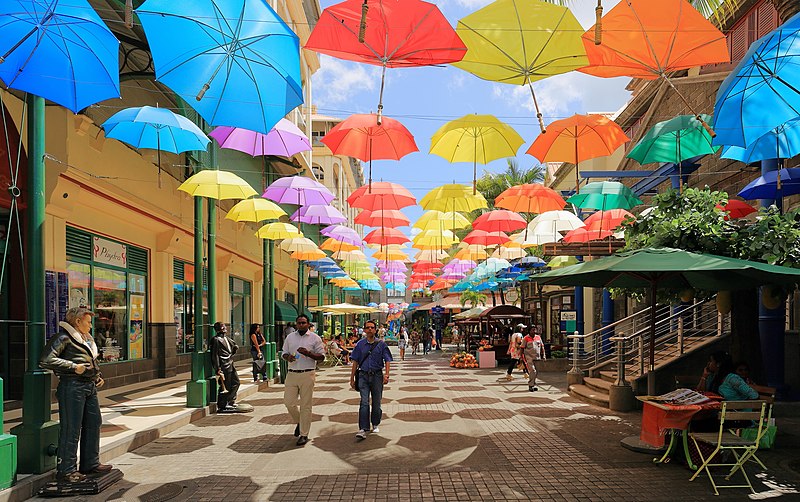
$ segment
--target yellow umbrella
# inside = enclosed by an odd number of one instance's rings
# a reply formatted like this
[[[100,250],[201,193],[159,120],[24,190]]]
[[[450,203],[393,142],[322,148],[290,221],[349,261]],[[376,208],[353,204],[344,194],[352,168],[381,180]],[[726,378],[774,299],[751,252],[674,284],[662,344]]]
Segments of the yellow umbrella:
[[[318,260],[327,257],[326,253],[318,248],[314,249],[306,250],[298,250],[291,253],[290,257],[297,260],[309,261],[312,260]]]
[[[345,303],[326,305],[314,307],[310,307],[309,310],[317,312],[321,312],[339,314],[352,314],[371,313],[378,312],[378,309],[370,307]]]
[[[347,251],[343,250],[334,252],[331,257],[338,260],[349,261],[359,261],[366,260],[366,255],[362,251],[358,250]]]
[[[274,202],[258,197],[243,200],[234,205],[227,214],[225,218],[239,222],[257,222],[267,220],[275,220],[287,214]]]
[[[289,239],[301,237],[304,235],[294,225],[287,223],[275,222],[263,225],[255,234],[258,238],[273,240]]]
[[[450,257],[448,253],[442,250],[430,249],[428,250],[424,250],[418,251],[414,258],[418,261],[425,261],[434,262],[446,259]]]
[[[458,238],[449,230],[426,230],[414,237],[413,242],[413,247],[416,249],[442,249],[447,248],[458,242]]]
[[[524,142],[521,136],[512,128],[491,115],[468,115],[449,122],[436,131],[431,140],[430,153],[440,156],[451,162],[473,162],[473,194],[476,194],[477,163],[486,164],[497,159],[516,156],[517,151]],[[449,210],[460,211],[460,209],[449,208]]]
[[[320,247],[320,249],[333,252],[344,251],[346,252],[351,251],[360,250],[359,246],[357,246],[337,240],[332,238],[329,238],[324,241]]]
[[[285,239],[280,245],[281,249],[286,251],[292,253],[296,251],[300,251],[319,250],[318,246],[311,240],[307,238],[303,237],[295,237],[297,238]]]
[[[379,251],[373,254],[372,257],[377,260],[386,261],[392,261],[397,260],[402,261],[406,261],[410,258],[406,254],[398,250],[385,250],[383,251]]]
[[[456,32],[468,48],[465,58],[452,64],[485,80],[516,85],[529,86],[542,133],[546,132],[533,88],[532,83],[554,75],[566,73],[588,65],[589,61],[582,40],[583,28],[568,8],[541,1],[521,0],[497,0],[458,21]],[[637,24],[635,20],[630,20],[631,24]]]
[[[451,211],[445,212],[434,210],[425,211],[412,227],[424,230],[448,230],[452,231],[465,228],[472,223],[461,213]]]
[[[432,190],[421,199],[419,203],[422,208],[428,210],[448,211],[455,212],[467,213],[478,209],[487,208],[488,204],[482,194],[478,193],[473,193],[469,186],[458,184],[446,184]]]
[[[245,199],[258,194],[248,183],[238,176],[232,173],[226,171],[208,170],[203,170],[193,175],[177,188],[179,190],[185,192],[192,196],[213,198],[218,200],[229,199]]]
[[[485,250],[483,246],[475,245],[469,245],[459,250],[453,257],[460,260],[467,260],[476,261],[483,260],[488,258],[488,254]]]

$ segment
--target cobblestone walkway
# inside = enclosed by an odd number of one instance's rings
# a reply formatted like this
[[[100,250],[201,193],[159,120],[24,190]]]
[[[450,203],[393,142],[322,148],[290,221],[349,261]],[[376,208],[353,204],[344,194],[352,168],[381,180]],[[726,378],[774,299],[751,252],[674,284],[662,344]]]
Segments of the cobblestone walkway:
[[[380,432],[356,443],[358,396],[349,389],[349,367],[326,369],[318,374],[310,444],[296,448],[292,424],[282,404],[282,385],[274,385],[245,400],[256,407],[252,414],[209,416],[112,461],[126,477],[101,495],[77,500],[305,501],[418,500],[454,501],[489,500],[681,501],[695,500],[800,499],[797,475],[791,469],[773,469],[769,451],[761,457],[772,469],[757,484],[759,495],[748,497],[746,491],[736,490],[715,498],[706,478],[689,483],[690,470],[676,462],[660,466],[652,464],[650,456],[629,451],[619,445],[620,438],[638,434],[640,413],[617,414],[585,404],[565,394],[564,375],[544,374],[537,393],[529,393],[521,375],[511,382],[497,381],[503,370],[454,369],[447,366],[447,359],[435,354],[415,356],[394,364],[391,381],[384,394],[384,419]]]

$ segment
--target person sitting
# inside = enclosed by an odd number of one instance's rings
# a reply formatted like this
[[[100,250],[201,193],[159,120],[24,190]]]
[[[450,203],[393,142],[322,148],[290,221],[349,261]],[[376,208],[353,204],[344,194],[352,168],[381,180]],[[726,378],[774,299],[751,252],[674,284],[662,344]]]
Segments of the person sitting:
[[[711,355],[713,362],[714,375],[708,390],[718,393],[726,400],[748,400],[759,399],[759,392],[753,388],[739,375],[734,370],[735,368],[729,355],[724,352],[717,352]],[[712,369],[707,366],[706,371]]]
[[[338,357],[342,357],[344,364],[349,364],[349,352],[343,346],[342,335],[338,335],[328,343],[328,348],[332,353]]]

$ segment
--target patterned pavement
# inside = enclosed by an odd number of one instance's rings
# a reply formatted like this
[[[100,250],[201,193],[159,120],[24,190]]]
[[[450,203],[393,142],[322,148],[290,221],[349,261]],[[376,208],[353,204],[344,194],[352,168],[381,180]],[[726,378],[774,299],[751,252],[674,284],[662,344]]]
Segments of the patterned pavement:
[[[318,373],[310,444],[295,447],[294,426],[282,404],[282,385],[265,388],[245,399],[255,407],[253,414],[208,416],[111,461],[126,477],[100,495],[68,500],[95,501],[180,501],[367,501],[420,500],[424,501],[507,500],[631,501],[800,499],[800,476],[796,472],[796,435],[785,439],[788,450],[773,450],[759,455],[771,469],[757,484],[758,495],[750,496],[744,490],[731,490],[716,498],[706,478],[689,483],[690,470],[676,462],[658,466],[651,462],[652,456],[629,451],[618,445],[621,438],[638,434],[640,413],[619,414],[588,405],[567,395],[564,374],[542,374],[538,393],[529,393],[521,375],[511,382],[497,381],[503,370],[449,368],[448,359],[435,353],[394,363],[390,383],[384,394],[382,431],[356,443],[358,395],[348,387],[350,367],[330,368]]]

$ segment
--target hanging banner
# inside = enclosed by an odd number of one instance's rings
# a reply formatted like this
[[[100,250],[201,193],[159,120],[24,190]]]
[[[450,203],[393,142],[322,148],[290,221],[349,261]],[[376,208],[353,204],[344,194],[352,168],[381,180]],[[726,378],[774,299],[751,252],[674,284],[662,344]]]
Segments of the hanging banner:
[[[144,319],[144,305],[145,297],[142,295],[130,295],[130,319],[129,342],[129,354],[128,359],[140,359],[144,357],[143,321]]]

